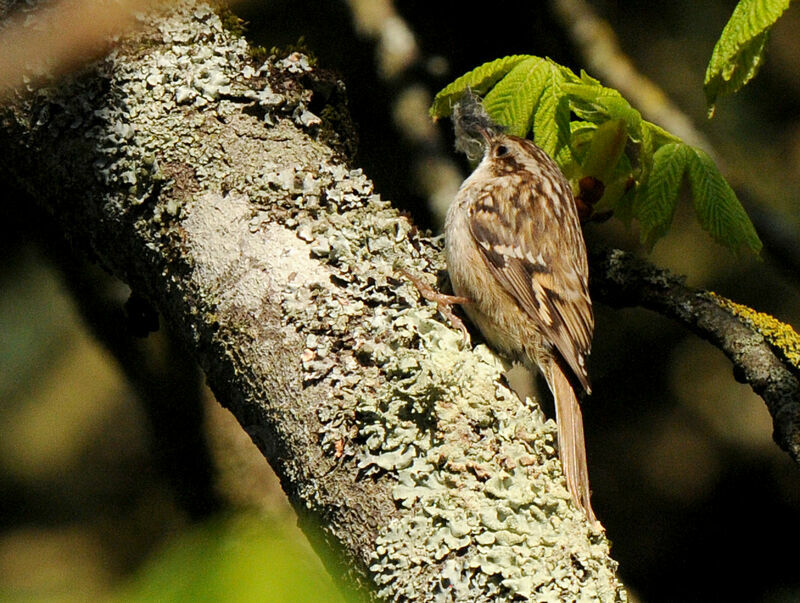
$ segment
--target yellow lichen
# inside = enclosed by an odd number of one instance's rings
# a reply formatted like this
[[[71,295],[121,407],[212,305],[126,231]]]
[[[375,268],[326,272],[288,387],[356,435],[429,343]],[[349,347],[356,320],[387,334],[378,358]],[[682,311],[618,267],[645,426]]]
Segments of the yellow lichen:
[[[710,292],[711,298],[722,307],[729,311],[754,328],[757,332],[763,336],[770,346],[777,349],[793,366],[800,368],[800,335],[789,325],[780,321],[769,314],[759,312],[747,306],[736,303],[726,298]]]

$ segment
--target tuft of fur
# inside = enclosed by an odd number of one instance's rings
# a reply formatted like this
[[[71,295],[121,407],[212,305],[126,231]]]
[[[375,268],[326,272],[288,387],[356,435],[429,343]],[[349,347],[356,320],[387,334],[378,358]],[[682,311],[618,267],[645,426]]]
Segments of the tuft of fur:
[[[483,155],[487,147],[485,135],[496,136],[504,132],[505,128],[493,121],[486,111],[478,96],[468,87],[454,108],[453,115],[456,142],[455,146],[457,150],[464,153],[470,161],[477,162]]]

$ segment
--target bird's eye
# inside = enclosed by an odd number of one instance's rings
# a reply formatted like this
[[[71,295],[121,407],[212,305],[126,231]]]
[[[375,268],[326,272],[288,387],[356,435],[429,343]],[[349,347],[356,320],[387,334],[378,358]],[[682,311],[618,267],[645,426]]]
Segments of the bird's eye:
[[[495,148],[495,157],[499,158],[504,156],[508,154],[509,150],[507,146],[503,145],[500,145]]]

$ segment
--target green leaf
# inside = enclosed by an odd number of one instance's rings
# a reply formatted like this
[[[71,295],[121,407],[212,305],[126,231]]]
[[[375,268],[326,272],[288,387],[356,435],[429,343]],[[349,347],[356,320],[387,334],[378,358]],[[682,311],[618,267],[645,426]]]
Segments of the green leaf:
[[[654,131],[649,127],[650,123],[646,121],[642,130],[641,143],[638,150],[638,157],[639,171],[637,180],[640,185],[645,185],[649,179],[653,164],[653,157],[656,147]]]
[[[720,96],[735,93],[756,75],[761,64],[769,31],[787,8],[792,0],[740,0],[714,48],[705,76],[704,88],[709,108],[709,117],[713,117],[716,101]]]
[[[569,131],[569,105],[563,102],[558,90],[558,83],[554,81],[554,75],[551,71],[547,76],[534,114],[533,127],[534,140],[550,157],[555,157],[560,149],[567,143]]]
[[[478,94],[483,94],[521,62],[530,59],[530,55],[513,55],[485,63],[473,70],[460,77],[440,91],[435,98],[429,112],[433,120],[451,115],[453,107],[463,93],[468,87]]]
[[[642,119],[639,135],[634,141],[640,143],[636,146],[638,169],[637,180],[640,185],[645,185],[649,178],[653,163],[653,157],[655,150],[671,143],[682,143],[681,139],[673,135],[654,124]]]
[[[595,177],[606,184],[610,181],[621,156],[624,151],[628,136],[625,121],[617,119],[604,122],[595,129],[583,167],[583,175]]]
[[[588,82],[576,83],[565,83],[560,87],[570,97],[571,110],[581,119],[597,123],[618,119],[624,120],[631,134],[636,135],[640,132],[642,121],[641,114],[631,106],[621,94],[615,90],[601,86],[589,77]]]
[[[510,134],[523,137],[531,130],[535,114],[535,108],[539,103],[542,93],[548,82],[550,69],[546,60],[536,57],[531,57],[519,63],[501,80],[494,87],[484,98],[484,107],[490,116],[496,121],[507,128]],[[555,124],[549,126],[554,128]]]
[[[681,143],[669,143],[659,148],[653,156],[653,162],[649,178],[646,184],[640,188],[633,203],[632,214],[640,223],[642,241],[649,249],[668,231],[673,219],[683,178],[689,159],[689,147]]]
[[[564,71],[562,67],[548,59],[547,63],[549,68],[535,112],[533,126],[534,141],[551,157],[560,157],[562,161],[569,161],[571,157],[563,155],[562,150],[569,151],[570,131],[570,110],[568,99],[561,90],[561,85],[564,80]]]
[[[758,255],[762,247],[762,244],[748,216],[734,192],[722,176],[711,157],[699,148],[687,147],[690,151],[688,165],[688,175],[692,191],[696,213],[701,226],[718,242],[738,252],[743,245]]]
[[[673,142],[681,142],[680,138],[670,133],[654,123],[643,120],[642,123],[642,129],[648,129],[650,132],[655,146],[659,147],[665,144]]]

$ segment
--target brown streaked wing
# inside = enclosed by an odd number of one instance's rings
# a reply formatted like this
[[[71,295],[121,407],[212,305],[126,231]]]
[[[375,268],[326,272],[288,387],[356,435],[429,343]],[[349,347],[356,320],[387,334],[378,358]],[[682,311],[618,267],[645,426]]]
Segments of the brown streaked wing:
[[[585,364],[585,356],[589,353],[593,328],[591,303],[586,286],[586,264],[583,258],[576,261],[572,246],[577,244],[581,255],[585,253],[577,219],[561,221],[557,220],[553,211],[544,211],[540,204],[552,201],[537,198],[532,186],[524,186],[516,198],[512,198],[510,187],[503,189],[491,188],[495,192],[490,202],[486,199],[491,193],[485,188],[470,207],[470,230],[489,269],[502,286],[515,298],[522,309],[532,318],[546,340],[552,343],[563,357],[585,389],[591,391]],[[553,237],[559,231],[561,236]]]

